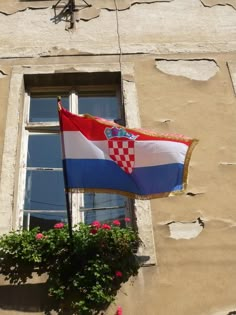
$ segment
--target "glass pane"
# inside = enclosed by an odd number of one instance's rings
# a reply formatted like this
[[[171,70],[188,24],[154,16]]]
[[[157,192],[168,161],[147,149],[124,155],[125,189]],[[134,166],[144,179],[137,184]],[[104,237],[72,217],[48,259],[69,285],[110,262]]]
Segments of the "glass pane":
[[[43,96],[31,96],[30,101],[30,108],[29,121],[32,122],[47,122],[58,121],[57,100],[57,96],[49,96],[51,97]],[[69,100],[68,96],[64,96],[63,98],[62,96],[62,104],[64,108],[69,109]]]
[[[28,170],[26,177],[25,200],[24,209],[29,210],[66,210],[66,205],[64,189],[63,171],[50,171]]]
[[[120,106],[118,100],[116,96],[102,96],[96,95],[98,96],[79,96],[79,113],[82,114],[88,113],[94,116],[102,117],[109,120],[119,120],[121,119],[121,115]]]
[[[84,196],[84,200],[85,208],[94,208],[119,207],[115,209],[97,210],[90,210],[84,212],[85,223],[89,224],[96,220],[107,223],[112,223],[113,220],[117,219],[121,221],[122,225],[125,225],[124,220],[127,204],[127,198],[123,196],[114,194],[86,193]],[[88,91],[88,95],[79,95],[78,104],[79,102],[79,113],[82,114],[88,113],[89,114],[100,117],[110,120],[116,120],[119,124],[123,124],[121,112],[121,107],[118,99],[116,95],[111,95],[111,93],[107,93],[107,95],[102,95],[93,91],[90,95]]]
[[[121,226],[125,227],[124,217],[125,219],[125,209],[123,208],[124,209],[114,210],[105,210],[95,211],[97,210],[86,211],[84,215],[85,220],[84,218],[86,224],[90,224],[94,221],[96,220],[102,223],[104,223],[111,224],[113,220],[118,220],[121,222]]]
[[[84,202],[85,208],[95,208],[93,209],[100,208],[105,210],[89,210],[84,212],[85,223],[89,224],[96,220],[103,222],[110,223],[116,219],[123,221],[125,215],[125,211],[127,204],[127,198],[123,196],[114,194],[92,193],[84,193]],[[108,207],[114,207],[117,209],[104,209]]]
[[[59,222],[67,223],[67,216],[66,212],[64,213],[53,213],[47,212],[49,213],[42,213],[44,214],[39,213],[35,214],[36,213],[25,213],[24,215],[23,224],[23,228],[26,229],[32,229],[35,227],[40,227],[40,230],[43,231],[53,228],[54,225]]]
[[[28,142],[27,165],[29,167],[45,167],[62,168],[62,159],[60,139],[60,134],[37,134],[33,135],[30,135]]]

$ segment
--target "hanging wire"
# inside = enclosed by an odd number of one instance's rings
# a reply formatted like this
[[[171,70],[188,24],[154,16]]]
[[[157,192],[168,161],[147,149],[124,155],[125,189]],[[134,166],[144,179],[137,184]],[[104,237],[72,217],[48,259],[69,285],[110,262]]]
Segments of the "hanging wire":
[[[121,42],[120,38],[119,23],[118,9],[117,5],[116,0],[114,0],[115,9],[116,17],[116,27],[117,37],[119,52],[119,58],[120,72],[122,69],[122,55]]]
[[[116,27],[117,37],[119,53],[119,65],[121,76],[121,100],[122,106],[124,109],[124,102],[123,89],[123,85],[122,68],[122,51],[121,46],[120,29],[119,20],[118,9],[116,0],[114,0],[115,9],[116,17]]]

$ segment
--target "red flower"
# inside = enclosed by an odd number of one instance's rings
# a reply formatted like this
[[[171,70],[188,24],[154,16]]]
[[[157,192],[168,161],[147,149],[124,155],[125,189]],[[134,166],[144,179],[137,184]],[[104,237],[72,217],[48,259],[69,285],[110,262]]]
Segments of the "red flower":
[[[91,226],[96,228],[100,228],[101,227],[101,223],[99,221],[96,221],[92,222]]]
[[[54,226],[55,229],[60,229],[64,227],[64,223],[60,222],[61,223],[56,223]]]
[[[113,225],[120,226],[120,224],[121,224],[119,220],[114,220],[113,223]]]
[[[111,226],[107,224],[104,224],[100,227],[103,229],[105,229],[110,230],[111,228]]]
[[[96,234],[98,232],[97,229],[91,229],[90,232],[92,234]]]
[[[122,315],[122,308],[123,307],[119,306],[118,305],[116,315]]]
[[[126,217],[124,218],[125,222],[130,222],[132,220],[128,217]]]
[[[37,233],[35,237],[37,240],[41,239],[45,236],[41,233]]]
[[[122,277],[123,275],[121,271],[116,271],[115,273],[116,277]]]

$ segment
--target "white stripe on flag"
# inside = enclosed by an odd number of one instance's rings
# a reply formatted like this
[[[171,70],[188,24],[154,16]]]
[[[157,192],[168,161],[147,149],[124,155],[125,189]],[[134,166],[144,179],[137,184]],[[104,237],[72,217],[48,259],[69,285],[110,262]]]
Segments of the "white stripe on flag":
[[[135,167],[140,167],[160,165],[170,164],[175,163],[179,163],[184,164],[186,153],[188,149],[188,146],[182,143],[175,142],[171,141],[135,141]],[[86,138],[82,133],[75,131],[66,131],[62,133],[64,137],[65,157],[63,158],[70,159],[104,159],[111,160],[109,156],[109,152],[107,140],[97,141],[91,141]]]

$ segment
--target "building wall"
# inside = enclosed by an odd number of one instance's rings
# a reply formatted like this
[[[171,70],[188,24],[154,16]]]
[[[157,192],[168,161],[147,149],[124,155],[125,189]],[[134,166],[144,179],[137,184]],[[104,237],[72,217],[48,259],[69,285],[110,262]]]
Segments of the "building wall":
[[[138,277],[123,286],[117,297],[117,304],[122,305],[124,314],[173,315],[223,315],[236,314],[235,226],[236,218],[235,206],[236,166],[236,100],[235,96],[236,78],[236,0],[176,0],[158,1],[106,0],[90,0],[91,7],[86,7],[77,12],[75,27],[70,29],[71,23],[54,19],[61,9],[54,11],[51,6],[58,1],[32,1],[0,0],[0,107],[0,163],[3,159],[5,131],[7,132],[6,119],[8,113],[10,94],[14,92],[13,75],[17,68],[30,69],[39,65],[44,73],[53,65],[58,67],[59,71],[75,72],[84,71],[93,71],[99,64],[112,71],[114,65],[123,71],[125,83],[135,82],[137,93],[141,124],[143,128],[166,133],[179,133],[199,139],[199,143],[194,150],[190,164],[187,190],[183,195],[151,200],[152,221],[156,252],[156,265],[141,268]],[[36,314],[46,301],[43,287],[35,281],[37,288],[30,287],[15,291],[5,282],[1,281],[0,290],[2,298],[0,314]],[[1,233],[14,228],[16,219],[13,204],[3,201],[4,209],[0,209],[2,219],[0,223]],[[1,169],[1,188],[12,179]],[[115,304],[111,306],[106,314],[114,314],[116,309]],[[23,96],[16,90],[18,101],[19,105]],[[133,72],[127,71],[127,64],[132,65]],[[32,299],[25,298],[31,291]],[[14,294],[9,299],[9,292],[19,292]],[[77,6],[84,1],[76,1]]]

